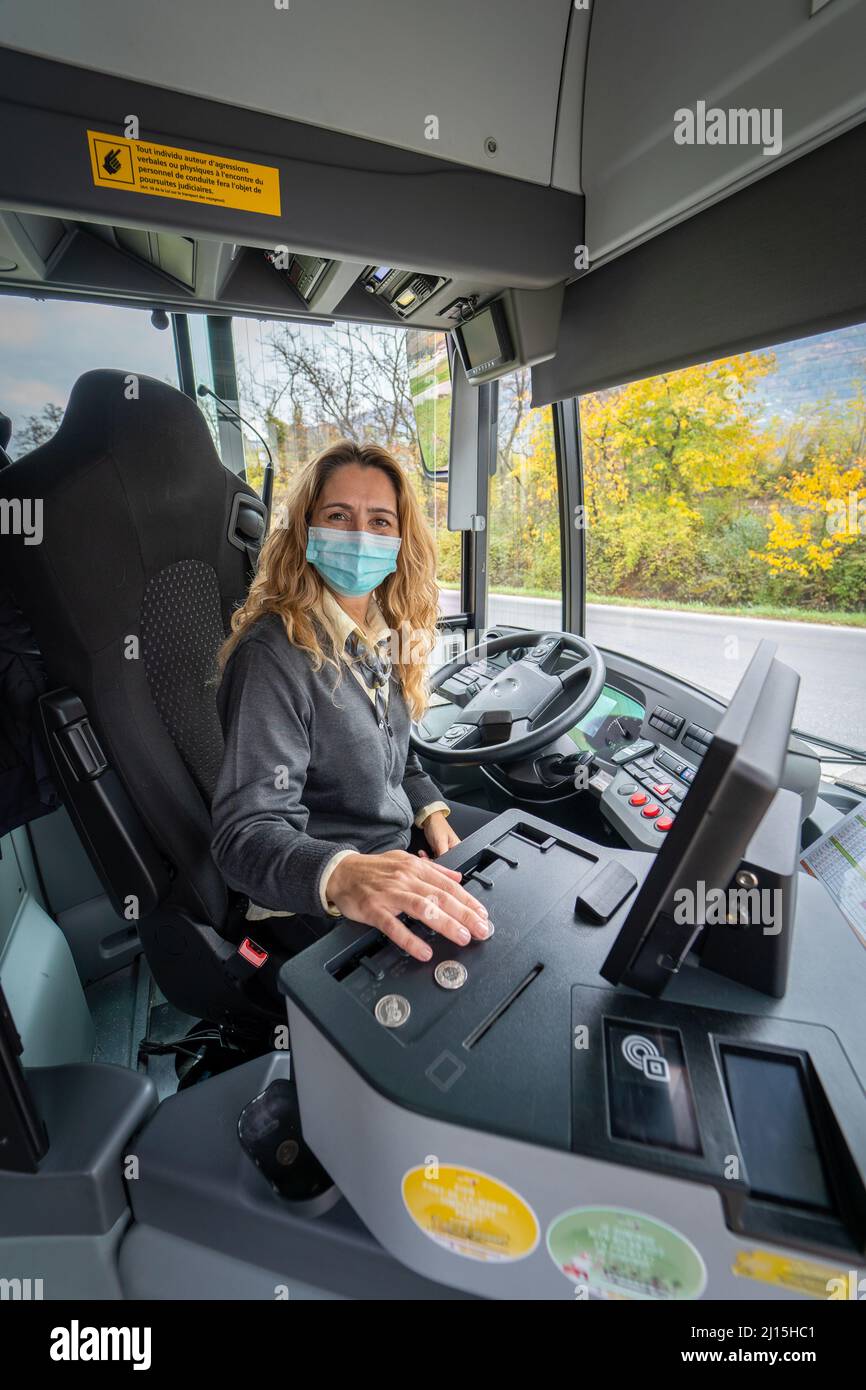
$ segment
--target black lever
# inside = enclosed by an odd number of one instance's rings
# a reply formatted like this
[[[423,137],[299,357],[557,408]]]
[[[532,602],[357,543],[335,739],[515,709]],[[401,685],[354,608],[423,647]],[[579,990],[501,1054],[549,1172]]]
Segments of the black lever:
[[[574,775],[580,767],[589,766],[593,761],[594,755],[590,750],[568,755],[555,755],[548,765],[548,770],[553,774],[564,777],[569,777]]]

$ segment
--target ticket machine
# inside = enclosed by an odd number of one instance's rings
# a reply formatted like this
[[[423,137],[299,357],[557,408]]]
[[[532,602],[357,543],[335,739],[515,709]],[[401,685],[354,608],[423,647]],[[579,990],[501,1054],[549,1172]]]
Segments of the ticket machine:
[[[376,1238],[404,1264],[462,1290],[501,1298],[677,1298],[762,1299],[842,1296],[866,1249],[866,1053],[856,981],[862,946],[816,880],[798,872],[799,797],[780,785],[799,678],[761,644],[712,741],[680,813],[657,855],[603,846],[512,808],[453,849],[446,860],[489,911],[493,933],[461,950],[421,923],[409,923],[434,949],[430,962],[417,962],[373,930],[346,922],[282,970],[305,1139]]]

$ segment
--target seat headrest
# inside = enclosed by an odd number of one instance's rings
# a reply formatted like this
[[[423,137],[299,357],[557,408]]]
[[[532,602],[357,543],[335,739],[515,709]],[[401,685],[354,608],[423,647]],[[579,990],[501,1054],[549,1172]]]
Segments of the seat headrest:
[[[178,479],[174,456],[182,451],[188,466],[216,473],[225,468],[215,449],[205,418],[196,402],[171,385],[140,373],[98,368],[83,374],[74,384],[60,425],[52,438],[25,457],[30,460],[46,461],[54,452],[63,453],[66,468],[78,462],[90,463],[91,459],[111,455],[122,469],[123,459],[146,448],[148,474],[151,487],[160,483],[160,473]]]
[[[29,617],[51,666],[62,648],[69,654],[62,678],[80,694],[84,694],[75,656],[98,653],[123,634],[137,631],[145,589],[155,574],[180,561],[199,561],[215,569],[224,603],[231,606],[245,591],[240,552],[227,536],[234,494],[256,497],[248,485],[223,465],[197,402],[166,383],[129,372],[99,369],[85,373],[75,382],[61,424],[53,437],[0,472],[0,498],[19,498],[41,516],[42,544],[27,544],[24,536],[11,534],[0,552],[0,570],[26,597]]]

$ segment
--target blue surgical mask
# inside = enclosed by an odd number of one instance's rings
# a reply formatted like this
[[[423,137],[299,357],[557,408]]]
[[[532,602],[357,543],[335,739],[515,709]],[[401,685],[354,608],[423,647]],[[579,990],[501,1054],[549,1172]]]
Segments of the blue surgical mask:
[[[389,575],[396,570],[401,538],[333,528],[310,526],[306,557],[330,587],[342,596],[358,597],[371,592]]]

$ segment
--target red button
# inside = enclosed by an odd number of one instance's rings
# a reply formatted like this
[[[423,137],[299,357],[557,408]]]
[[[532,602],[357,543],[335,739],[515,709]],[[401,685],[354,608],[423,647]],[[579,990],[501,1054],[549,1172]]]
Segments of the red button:
[[[643,808],[642,815],[647,818],[653,818],[661,814],[661,807],[653,803],[651,803]]]
[[[640,792],[633,794],[629,799],[629,803],[634,807],[645,806],[648,800],[647,794]]]
[[[655,822],[655,829],[660,832],[666,832],[673,826],[673,817],[665,816]]]
[[[671,789],[670,784],[663,784],[654,784],[652,788],[654,794],[660,798],[664,798],[670,795]]]

